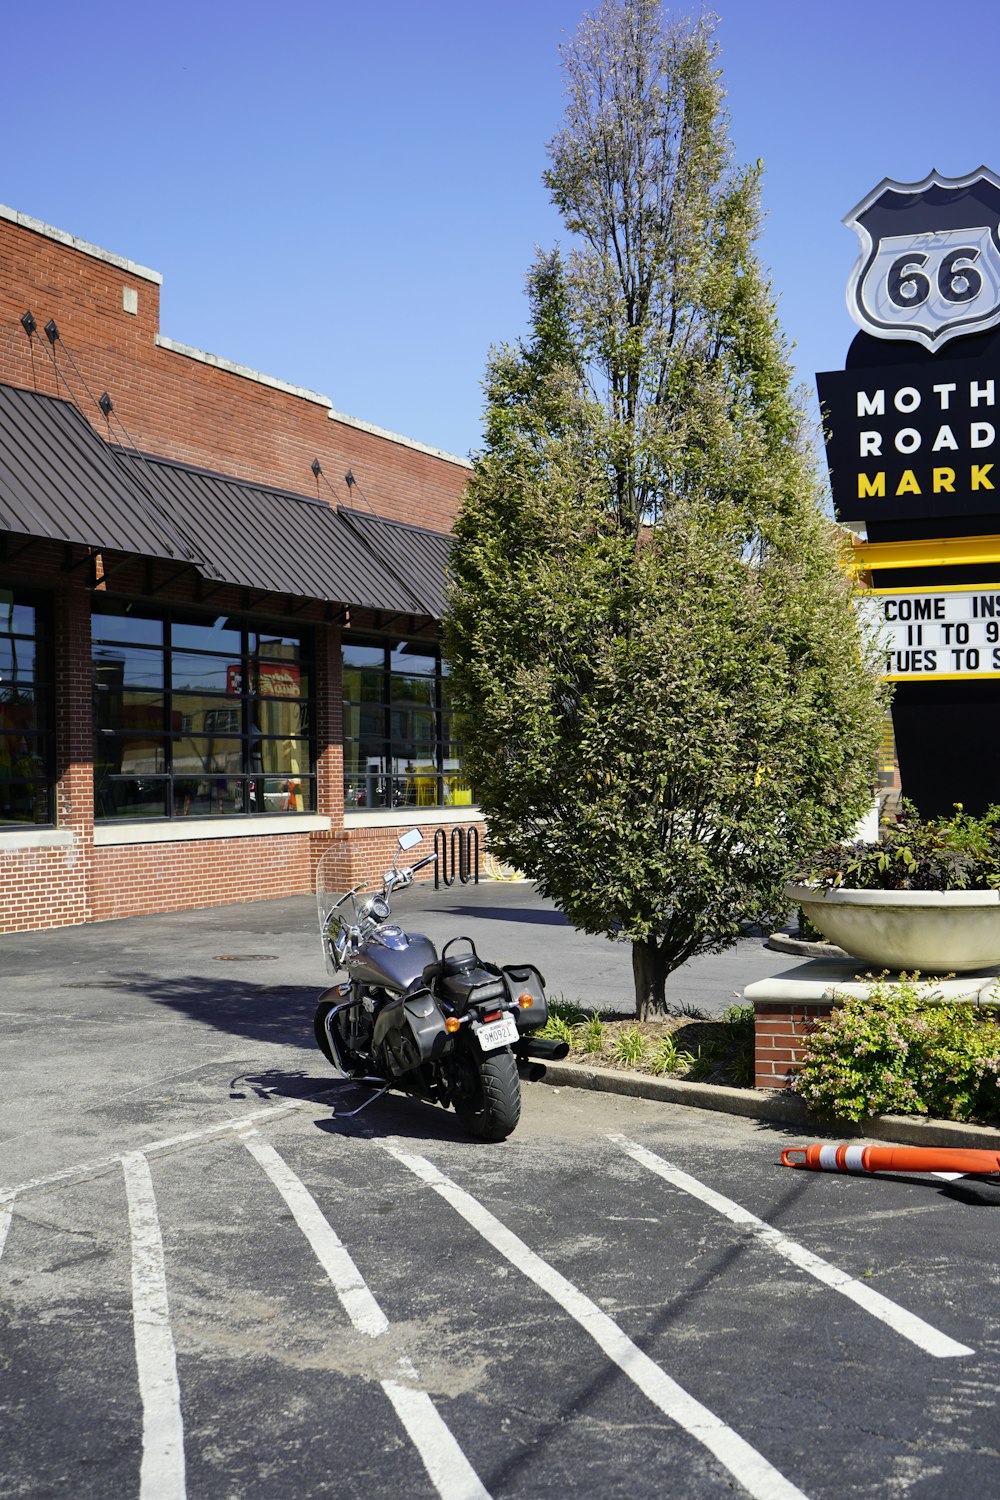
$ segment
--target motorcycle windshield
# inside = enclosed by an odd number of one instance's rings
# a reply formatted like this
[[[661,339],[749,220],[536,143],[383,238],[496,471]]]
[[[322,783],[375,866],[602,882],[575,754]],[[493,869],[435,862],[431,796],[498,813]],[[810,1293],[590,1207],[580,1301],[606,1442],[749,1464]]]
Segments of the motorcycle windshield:
[[[393,888],[390,871],[385,871],[385,878],[366,881],[345,892],[342,869],[343,846],[335,846],[325,852],[317,865],[316,884],[317,910],[324,961],[330,975],[341,972],[343,952],[337,950],[346,928],[361,926],[370,933],[374,925],[398,920],[397,908],[404,909],[413,889],[413,885]],[[415,847],[412,839],[409,848]]]
[[[340,863],[343,855],[332,847],[319,859],[316,875],[316,894],[317,914],[322,950],[327,971],[332,977],[340,972],[341,966],[336,957],[336,941],[343,928],[357,923],[359,903],[364,899],[365,886],[345,891]]]

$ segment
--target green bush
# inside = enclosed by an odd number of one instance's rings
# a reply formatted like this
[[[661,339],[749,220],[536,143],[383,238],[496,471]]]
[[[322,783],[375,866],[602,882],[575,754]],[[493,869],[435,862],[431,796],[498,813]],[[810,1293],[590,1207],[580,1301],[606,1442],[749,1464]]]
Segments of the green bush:
[[[833,846],[821,851],[805,877],[824,887],[894,890],[953,890],[1000,887],[1000,806],[992,805],[980,818],[967,814],[959,803],[952,817],[922,821],[911,804],[902,801],[898,822],[882,824],[879,841],[859,841]]]
[[[1000,1021],[996,1007],[983,1008],[971,1002],[944,1003],[922,997],[912,976],[904,976],[892,983],[883,978],[875,982],[868,998],[850,997],[815,1028],[792,1088],[820,1115],[857,1122],[868,1116],[884,1113],[931,1115],[937,1118],[991,1123],[1000,1119]]]

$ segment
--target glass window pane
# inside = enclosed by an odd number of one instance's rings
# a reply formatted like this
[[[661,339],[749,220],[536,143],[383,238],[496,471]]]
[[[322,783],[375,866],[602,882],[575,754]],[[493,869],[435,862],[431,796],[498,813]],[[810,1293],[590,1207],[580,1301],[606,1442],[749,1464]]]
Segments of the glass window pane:
[[[308,740],[283,739],[273,740],[263,738],[256,742],[257,761],[255,767],[266,774],[275,773],[287,773],[300,774],[309,771]]]
[[[0,633],[34,636],[38,633],[35,610],[33,606],[10,598],[5,601],[0,598]]]
[[[242,769],[242,739],[234,739],[182,736],[173,741],[172,768],[175,777],[202,777],[239,774]]]
[[[395,755],[411,757],[416,754],[434,760],[437,737],[437,719],[433,712],[420,709],[393,708],[390,715],[392,743]]]
[[[130,731],[134,733],[141,730],[162,731],[166,728],[165,713],[162,694],[131,690],[127,693],[110,691],[97,693],[95,705],[95,725],[98,731]]]
[[[404,676],[394,674],[390,680],[390,701],[394,704],[407,704],[424,705],[433,709],[436,702],[436,683],[434,677]]]
[[[342,646],[342,656],[344,667],[369,668],[377,668],[384,671],[385,663],[385,648],[380,645],[364,645],[345,641]]]
[[[239,663],[225,658],[174,651],[172,655],[172,685],[175,690],[190,690],[196,692],[215,692],[237,696],[241,689],[242,673]]]
[[[308,677],[304,668],[295,663],[261,662],[256,669],[256,692],[263,697],[296,698],[307,696],[309,690]]]
[[[49,786],[45,780],[5,780],[0,777],[0,827],[7,824],[46,824],[52,821]]]
[[[472,788],[464,773],[462,762],[461,745],[455,741],[441,745],[441,761],[444,774],[444,793],[446,802],[456,805],[469,805],[475,800]]]
[[[166,738],[141,735],[114,735],[102,733],[96,738],[95,759],[98,771],[101,775],[121,774],[135,776],[163,774],[166,769]]]
[[[205,777],[187,777],[175,778],[173,785],[174,815],[179,817],[196,816],[215,816],[241,814],[247,809],[247,784],[244,778],[237,776],[216,775]]]
[[[41,752],[42,745],[37,736],[18,731],[13,733],[0,731],[0,777],[31,777],[44,770],[44,760]]]
[[[23,687],[7,690],[0,683],[0,731],[37,730],[46,728],[46,704],[44,698],[39,695],[34,687]]]
[[[36,644],[33,640],[26,638],[18,638],[0,635],[0,692],[5,692],[22,683],[31,683],[35,675]]]
[[[162,691],[164,684],[164,652],[155,649],[135,646],[94,646],[94,670],[95,684],[99,693],[120,691],[124,688],[157,688]]]
[[[308,703],[254,700],[251,706],[251,734],[296,736],[308,733],[309,723]]]
[[[437,658],[428,642],[409,643],[399,642],[393,645],[390,658],[392,672],[435,676]]]
[[[148,819],[165,818],[168,783],[164,780],[108,778],[98,774],[95,793],[95,815],[98,820],[127,818]]]
[[[162,645],[164,636],[163,620],[114,610],[110,607],[94,604],[92,612],[92,638],[96,641],[111,641],[138,644]]]
[[[217,699],[206,699],[198,705],[198,724],[192,727],[192,733],[198,729],[207,736],[229,736],[240,735],[242,731],[242,709],[240,705],[219,707]],[[187,715],[192,699],[185,695],[174,695],[175,712],[179,703],[183,713]],[[214,706],[208,707],[209,702]]]
[[[225,617],[219,617],[213,622],[186,621],[182,619],[174,619],[171,630],[171,642],[174,650],[186,648],[225,654],[238,661],[242,655],[242,631]]]
[[[239,701],[230,698],[220,699],[218,695],[205,694],[175,690],[172,695],[173,725],[182,734],[240,734],[242,730],[242,709]]]
[[[262,658],[268,657],[285,661],[299,661],[303,655],[302,639],[296,635],[285,635],[277,631],[250,632],[250,649]]]
[[[251,811],[269,814],[311,810],[313,792],[310,778],[294,776],[267,776],[250,782]]]
[[[343,695],[346,700],[383,702],[386,678],[381,670],[345,667],[343,677]]]

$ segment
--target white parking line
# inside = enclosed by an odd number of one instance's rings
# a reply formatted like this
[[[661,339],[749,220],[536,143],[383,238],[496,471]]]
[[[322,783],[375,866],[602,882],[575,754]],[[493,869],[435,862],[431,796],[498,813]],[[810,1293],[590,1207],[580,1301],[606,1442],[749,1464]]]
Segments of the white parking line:
[[[851,1300],[915,1345],[935,1357],[942,1358],[973,1355],[975,1350],[952,1339],[918,1317],[802,1246],[745,1209],[636,1143],[621,1135],[609,1135],[610,1139],[640,1165],[714,1209],[734,1223],[750,1230],[754,1238],[775,1251],[797,1267]]]
[[[255,1128],[238,1130],[238,1135],[283,1198],[329,1278],[351,1322],[361,1332],[375,1338],[389,1329],[388,1320],[365,1282],[362,1275],[305,1185],[272,1147],[259,1139]],[[397,1362],[402,1381],[384,1379],[380,1382],[399,1419],[418,1452],[431,1481],[442,1500],[492,1500],[427,1393],[406,1382],[419,1380],[412,1363],[405,1357]]]
[[[542,1290],[555,1300],[662,1412],[713,1453],[720,1463],[756,1500],[804,1500],[803,1493],[721,1419],[695,1399],[645,1354],[601,1308],[533,1251],[489,1211],[427,1160],[384,1140],[378,1144],[446,1200],[491,1245]]]
[[[132,1152],[122,1157],[131,1234],[134,1342],[143,1415],[140,1500],[184,1500],[186,1490],[183,1430],[174,1345],[170,1328],[162,1241],[149,1166],[141,1152]]]
[[[400,1421],[420,1455],[428,1475],[442,1500],[491,1500],[489,1495],[426,1392],[394,1381],[382,1380],[382,1387],[392,1404]],[[416,1381],[417,1375],[409,1361],[401,1360],[401,1374]]]
[[[139,1153],[147,1156],[241,1130],[253,1122],[278,1118],[300,1109],[314,1107],[314,1101],[297,1099],[280,1105],[275,1105],[190,1132],[150,1142],[138,1148]],[[12,1187],[0,1189],[0,1205],[13,1202],[18,1196],[61,1184],[71,1184],[119,1168],[124,1158],[122,1153],[89,1160],[45,1176],[24,1181]]]
[[[12,1215],[10,1211],[5,1209],[0,1209],[0,1255],[1,1257],[10,1227]]]
[[[350,1320],[358,1331],[376,1338],[388,1329],[388,1321],[352,1259],[304,1184],[271,1146],[259,1139],[254,1129],[238,1131],[239,1137],[281,1195],[330,1280]]]

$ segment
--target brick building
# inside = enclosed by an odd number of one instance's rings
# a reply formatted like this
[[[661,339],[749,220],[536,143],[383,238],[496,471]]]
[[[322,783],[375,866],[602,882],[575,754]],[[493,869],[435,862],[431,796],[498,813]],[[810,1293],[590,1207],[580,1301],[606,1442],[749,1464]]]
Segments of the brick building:
[[[451,525],[470,472],[466,461],[337,413],[327,399],[174,342],[159,333],[159,274],[0,206],[0,933],[309,891],[319,853],[337,847],[345,886],[385,869],[400,827],[482,826],[451,727],[447,669],[437,642]]]

